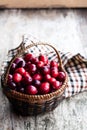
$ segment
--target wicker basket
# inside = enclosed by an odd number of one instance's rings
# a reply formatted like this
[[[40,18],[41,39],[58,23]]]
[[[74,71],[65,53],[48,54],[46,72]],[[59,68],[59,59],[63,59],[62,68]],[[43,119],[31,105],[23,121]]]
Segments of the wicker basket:
[[[19,114],[24,115],[36,115],[41,113],[48,112],[52,110],[57,107],[58,103],[60,102],[63,97],[63,95],[64,91],[67,86],[67,74],[64,69],[62,65],[61,59],[59,53],[52,45],[45,43],[33,43],[27,46],[26,47],[24,43],[21,43],[20,46],[15,49],[10,51],[12,54],[12,52],[16,52],[15,56],[9,61],[7,62],[9,63],[7,67],[8,68],[4,67],[6,68],[4,73],[1,77],[1,81],[4,94],[5,94],[11,103],[15,111],[16,110]],[[61,88],[54,92],[48,94],[42,95],[31,95],[23,94],[14,90],[9,89],[9,87],[7,85],[7,79],[9,72],[11,66],[13,62],[16,58],[21,56],[25,54],[23,53],[27,53],[28,52],[35,54],[37,56],[42,53],[47,55],[49,60],[56,60],[58,62],[60,70],[64,71],[66,74],[66,78]]]

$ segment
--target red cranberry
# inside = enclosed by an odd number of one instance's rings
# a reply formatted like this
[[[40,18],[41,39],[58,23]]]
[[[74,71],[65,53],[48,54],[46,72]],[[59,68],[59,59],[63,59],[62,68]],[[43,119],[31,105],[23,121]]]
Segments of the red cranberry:
[[[58,89],[60,88],[60,82],[58,81],[54,81],[52,84],[53,89],[57,90]]]
[[[8,76],[8,82],[11,81],[12,81],[13,77],[10,73]]]
[[[59,72],[57,77],[59,81],[63,82],[65,80],[66,76],[67,75],[63,72]]]
[[[14,73],[13,76],[13,81],[16,83],[21,81],[22,80],[22,76],[18,73]]]
[[[23,85],[26,85],[24,86],[29,85],[32,83],[32,77],[30,76],[26,77],[22,80]]]
[[[22,76],[25,72],[25,69],[22,67],[19,68],[15,70],[17,71],[14,72],[20,73]]]
[[[40,74],[35,74],[33,77],[34,80],[42,80],[42,75]]]
[[[49,82],[50,82],[51,76],[48,74],[47,73],[44,77],[44,80],[48,81]]]
[[[44,66],[44,62],[42,61],[38,61],[37,63],[37,67],[40,68]]]
[[[37,57],[36,57],[34,58],[33,58],[31,62],[34,64],[37,64],[39,61]]]
[[[23,75],[25,77],[29,77],[30,75],[26,70]]]
[[[34,54],[29,53],[25,55],[24,60],[27,62],[32,60],[34,56],[32,55]]]
[[[25,70],[28,71],[31,63],[30,61],[28,62],[27,62],[25,66]]]
[[[37,68],[35,64],[30,64],[29,67],[29,72],[32,74],[36,72]]]
[[[41,84],[40,80],[33,80],[33,84],[35,87],[39,87]]]
[[[10,73],[13,74],[16,68],[16,64],[14,63],[13,62],[10,69]]]
[[[56,70],[51,70],[51,76],[56,78],[58,75],[58,71]]]
[[[55,61],[51,61],[50,64],[51,67],[58,67],[58,63]]]
[[[13,90],[16,90],[16,84],[14,82],[10,81],[8,84],[9,88]]]
[[[17,64],[18,69],[20,67],[25,67],[25,61],[23,60],[21,61]]]
[[[42,73],[46,75],[46,74],[50,74],[50,68],[47,66],[43,66],[41,72],[42,70]]]
[[[58,68],[56,67],[51,67],[51,72],[53,70],[58,71]]]
[[[51,76],[50,81],[51,85],[55,80],[56,82],[56,79],[52,77]]]
[[[19,92],[24,93],[25,91],[24,87],[20,87],[18,90]]]
[[[34,95],[38,93],[38,91],[36,87],[32,85],[30,85],[26,87],[26,93],[32,95]]]
[[[47,64],[48,63],[48,59],[47,56],[44,55],[40,55],[39,58],[39,60],[44,62],[44,64]]]
[[[16,58],[14,61],[14,62],[17,66],[18,67],[24,67],[25,65],[25,60],[24,62],[23,58]]]
[[[43,82],[40,87],[40,93],[42,94],[46,94],[50,92],[50,84],[47,82]]]

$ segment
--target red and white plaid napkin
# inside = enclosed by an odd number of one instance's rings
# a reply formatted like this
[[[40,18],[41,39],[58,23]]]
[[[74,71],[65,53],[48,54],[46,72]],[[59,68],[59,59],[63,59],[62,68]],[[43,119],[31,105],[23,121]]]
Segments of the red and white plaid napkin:
[[[66,71],[68,75],[68,85],[66,89],[65,88],[64,97],[66,98],[74,95],[84,91],[87,90],[87,61],[84,57],[79,54],[75,55],[72,55],[72,54],[68,52],[69,53],[62,53],[60,52],[61,57],[62,61],[63,64]]]

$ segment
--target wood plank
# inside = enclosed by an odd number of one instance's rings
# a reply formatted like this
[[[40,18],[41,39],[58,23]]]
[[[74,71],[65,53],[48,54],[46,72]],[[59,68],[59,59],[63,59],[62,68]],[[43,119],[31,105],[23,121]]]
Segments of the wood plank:
[[[62,8],[60,7],[64,8],[62,7],[67,8],[74,7],[72,8],[81,7],[87,7],[87,1],[85,0],[78,0],[80,1],[76,0],[50,0],[52,1],[48,0],[43,0],[45,1],[39,0],[38,1],[34,0],[30,1],[32,0],[2,0],[4,1],[0,0],[0,8],[58,8],[56,7]]]

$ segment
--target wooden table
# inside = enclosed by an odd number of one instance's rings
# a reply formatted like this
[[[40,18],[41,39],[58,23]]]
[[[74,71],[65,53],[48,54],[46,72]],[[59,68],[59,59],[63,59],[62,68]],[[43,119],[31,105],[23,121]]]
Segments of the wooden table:
[[[0,10],[0,66],[7,53],[8,50],[17,46],[18,46],[21,41],[21,37],[23,34],[27,34],[29,33],[41,40],[44,41],[52,43],[60,50],[65,52],[69,51],[75,54],[79,52],[80,53],[87,58],[87,9],[83,9],[75,10],[68,9],[54,10],[50,9],[48,10]],[[53,111],[46,114],[42,114],[37,116],[29,117],[24,117],[17,115],[13,112],[7,99],[3,94],[2,91],[1,86],[0,88],[0,130],[87,130],[87,92],[84,92],[65,100],[59,104],[59,106]]]

